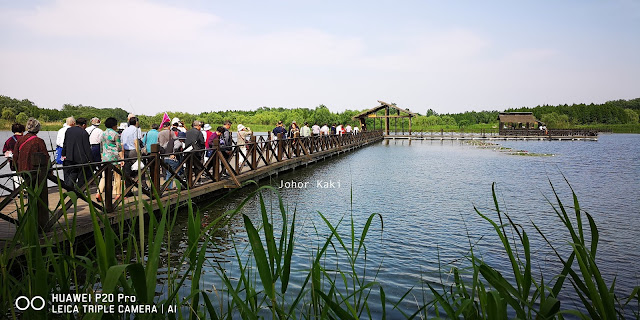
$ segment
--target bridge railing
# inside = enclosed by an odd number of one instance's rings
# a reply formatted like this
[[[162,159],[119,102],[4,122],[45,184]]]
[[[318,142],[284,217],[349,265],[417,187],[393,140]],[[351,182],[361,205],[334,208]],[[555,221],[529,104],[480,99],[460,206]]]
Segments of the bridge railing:
[[[0,219],[19,225],[18,210],[24,204],[37,204],[41,231],[50,231],[64,214],[78,202],[90,203],[98,210],[107,213],[113,212],[125,204],[127,199],[140,184],[142,188],[141,192],[150,198],[167,196],[176,191],[169,187],[173,184],[179,185],[181,190],[189,189],[215,183],[222,183],[227,187],[237,187],[242,186],[237,176],[261,170],[267,172],[272,164],[309,158],[316,153],[329,152],[377,140],[382,138],[382,131],[370,131],[357,134],[331,135],[304,137],[296,136],[283,139],[281,133],[275,140],[265,136],[252,136],[248,143],[242,144],[235,143],[231,146],[221,146],[219,140],[215,139],[213,147],[200,150],[162,154],[157,144],[151,146],[151,153],[134,158],[114,161],[107,161],[67,166],[54,165],[49,161],[49,157],[42,154],[32,154],[32,163],[36,169],[29,172],[13,173],[0,175],[0,181],[6,181],[2,187],[7,195],[0,197]],[[79,168],[86,177],[86,181],[81,185],[66,185],[60,171]],[[47,180],[58,187],[60,198],[51,209],[49,205]],[[144,165],[132,175],[125,174],[122,163],[130,164],[140,160]],[[24,196],[27,186],[39,187],[43,190],[37,195]],[[104,183],[104,191],[100,193],[100,200],[95,196],[101,179]],[[122,183],[113,189],[114,175],[121,176]],[[17,176],[24,182],[17,186],[12,182]],[[162,178],[169,175],[169,179]]]
[[[548,136],[552,137],[565,136],[598,136],[598,130],[592,129],[549,129],[545,130],[535,129],[506,129],[502,128],[504,129],[500,129],[500,135],[507,136]]]

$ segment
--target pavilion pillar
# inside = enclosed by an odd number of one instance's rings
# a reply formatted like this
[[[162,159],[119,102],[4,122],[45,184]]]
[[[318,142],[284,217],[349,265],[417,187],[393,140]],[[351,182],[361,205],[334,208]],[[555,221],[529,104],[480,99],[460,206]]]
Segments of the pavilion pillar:
[[[388,105],[385,109],[385,134],[388,135],[389,135],[390,120],[389,119],[389,109]]]

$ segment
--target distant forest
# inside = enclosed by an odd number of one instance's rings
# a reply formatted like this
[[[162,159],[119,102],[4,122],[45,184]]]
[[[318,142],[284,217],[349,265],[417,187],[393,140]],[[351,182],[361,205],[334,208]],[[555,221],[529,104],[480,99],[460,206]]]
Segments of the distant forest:
[[[531,108],[525,107],[508,109],[504,112],[533,112],[534,116],[554,128],[566,128],[574,126],[587,125],[596,127],[604,125],[637,125],[640,121],[640,98],[629,100],[621,100],[609,101],[602,104],[543,105]],[[194,120],[200,120],[215,126],[228,119],[235,123],[248,125],[273,126],[280,120],[287,124],[294,120],[300,123],[306,122],[322,124],[327,123],[343,123],[358,124],[350,118],[364,110],[347,110],[337,113],[331,112],[325,105],[320,105],[313,109],[305,108],[290,109],[262,107],[252,111],[231,110],[192,114],[181,112],[168,112],[171,117],[178,117],[188,125]],[[91,118],[97,117],[103,120],[108,117],[115,117],[120,122],[126,121],[129,112],[121,108],[97,108],[89,106],[65,104],[60,110],[40,108],[28,99],[20,100],[0,95],[0,114],[2,127],[8,129],[13,122],[25,123],[29,117],[37,118],[43,123],[53,125],[61,125],[68,116]],[[479,125],[496,125],[499,111],[474,111],[452,114],[438,114],[430,108],[426,114],[421,114],[412,121],[413,130],[441,127],[453,127],[464,128]],[[149,128],[152,123],[160,123],[164,112],[160,112],[152,116],[140,115],[142,128]],[[398,119],[398,127],[408,128],[408,121]],[[372,128],[373,122],[369,119],[368,127]]]

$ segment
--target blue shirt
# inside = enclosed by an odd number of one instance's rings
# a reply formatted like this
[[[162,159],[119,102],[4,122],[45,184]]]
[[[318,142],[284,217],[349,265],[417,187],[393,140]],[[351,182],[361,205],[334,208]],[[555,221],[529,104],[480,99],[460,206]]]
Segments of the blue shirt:
[[[148,153],[151,153],[151,145],[154,144],[158,143],[158,136],[159,132],[155,129],[151,129],[151,130],[147,132],[143,140],[143,144],[144,144],[146,148]]]
[[[131,125],[124,129],[121,135],[121,140],[124,150],[135,150],[135,142],[136,140],[141,138],[139,134],[139,129],[135,126]]]

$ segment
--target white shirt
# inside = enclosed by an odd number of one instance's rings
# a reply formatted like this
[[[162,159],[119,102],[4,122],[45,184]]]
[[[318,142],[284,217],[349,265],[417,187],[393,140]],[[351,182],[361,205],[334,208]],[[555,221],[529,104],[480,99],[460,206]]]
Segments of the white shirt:
[[[329,127],[325,125],[320,129],[320,133],[321,132],[326,135],[328,135],[330,130],[329,131]]]
[[[345,129],[347,133],[350,133],[352,131],[352,127],[349,125],[347,125]]]
[[[354,127],[353,131],[356,135],[359,131],[359,128],[358,127]]]
[[[320,127],[316,124],[312,126],[312,132],[313,134],[318,135],[320,132]]]
[[[69,127],[66,123],[65,123],[62,128],[58,130],[56,141],[56,145],[63,148],[66,131]]]
[[[100,144],[101,140],[101,135],[102,137],[103,131],[98,126],[94,125],[90,126],[92,127],[88,127],[85,129],[89,135],[89,140],[90,144]]]

